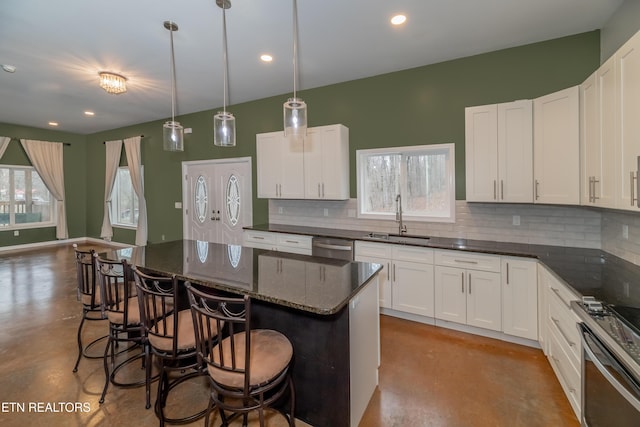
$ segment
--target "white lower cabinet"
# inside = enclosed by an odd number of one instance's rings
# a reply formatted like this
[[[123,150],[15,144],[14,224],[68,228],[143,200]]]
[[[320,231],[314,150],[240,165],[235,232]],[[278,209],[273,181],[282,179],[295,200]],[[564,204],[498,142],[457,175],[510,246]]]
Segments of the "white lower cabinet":
[[[579,319],[570,306],[570,302],[579,298],[565,283],[558,279],[544,267],[541,267],[539,273],[539,288],[544,294],[542,300],[546,302],[540,307],[540,316],[544,318],[544,322],[540,322],[540,327],[545,329],[540,335],[543,340],[541,344],[558,379],[578,419],[581,419],[581,379],[582,365],[580,336],[577,326]]]
[[[269,232],[250,230],[243,231],[243,246],[262,249],[294,253],[308,255],[312,255],[312,237],[304,235],[280,233],[276,232]]]
[[[436,251],[435,258],[435,318],[496,331],[500,331],[502,326],[502,312],[500,262],[500,257],[456,251]],[[452,265],[462,265],[466,267],[456,267]]]
[[[538,302],[537,279],[537,261],[520,258],[502,257],[502,331],[507,334],[533,340],[538,340]]]
[[[404,245],[357,241],[355,247],[355,261],[375,262],[383,265],[383,271],[378,275],[380,282],[380,307],[407,313],[430,317],[434,317],[433,291],[434,291],[433,249]]]

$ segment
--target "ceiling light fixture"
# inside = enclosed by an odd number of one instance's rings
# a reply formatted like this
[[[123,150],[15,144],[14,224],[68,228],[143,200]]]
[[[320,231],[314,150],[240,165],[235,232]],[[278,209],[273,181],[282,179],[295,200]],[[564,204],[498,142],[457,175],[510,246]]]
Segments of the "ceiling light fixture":
[[[297,10],[297,1],[293,0],[293,64],[294,68],[293,89],[293,98],[289,98],[283,105],[284,115],[284,132],[285,136],[292,135],[297,137],[306,135],[307,123],[307,107],[305,102],[296,96],[297,78],[297,45],[298,33]]]
[[[16,67],[12,65],[8,64],[2,64],[1,67],[5,72],[11,73],[15,73],[16,69]]]
[[[214,145],[224,147],[232,147],[236,145],[236,134],[235,117],[231,113],[226,111],[228,84],[227,78],[228,70],[227,38],[226,23],[226,10],[232,6],[230,0],[216,0],[216,4],[222,9],[223,47],[223,111],[214,115]]]
[[[57,122],[51,121],[47,123],[51,126],[56,127],[60,124]]]
[[[393,25],[400,25],[406,22],[406,16],[401,14],[400,14],[393,16],[390,21]]]
[[[171,88],[172,110],[171,120],[164,123],[163,128],[163,147],[165,151],[184,151],[184,132],[183,127],[180,123],[175,121],[176,78],[175,75],[175,62],[173,38],[173,32],[178,30],[178,25],[171,21],[164,21],[164,28],[170,31],[171,66]]]
[[[270,62],[274,59],[273,58],[271,55],[267,54],[262,54],[260,57],[260,59],[264,62]]]
[[[126,84],[127,79],[123,76],[115,73],[102,71],[104,72],[99,72],[99,83],[100,87],[104,89],[107,93],[114,94],[119,94],[123,93],[127,91]]]
[[[84,111],[84,115],[89,116],[93,116],[96,114],[92,111]]]

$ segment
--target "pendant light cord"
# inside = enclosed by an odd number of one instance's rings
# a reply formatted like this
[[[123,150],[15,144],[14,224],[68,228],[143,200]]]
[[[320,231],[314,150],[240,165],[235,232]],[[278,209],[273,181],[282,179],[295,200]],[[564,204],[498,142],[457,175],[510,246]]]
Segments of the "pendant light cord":
[[[297,43],[298,33],[297,10],[297,1],[293,0],[293,33],[294,31],[293,38],[293,66],[294,70],[293,85],[293,98],[296,98],[297,74]]]
[[[171,90],[172,102],[172,122],[175,122],[175,89],[176,85],[175,66],[174,48],[173,37],[173,29],[175,24],[172,22],[169,23],[170,36],[171,58],[171,70],[172,86]]]
[[[223,10],[223,62],[224,66],[223,75],[224,88],[223,89],[223,112],[226,117],[226,109],[227,97],[228,83],[227,79],[228,69],[227,42],[226,16],[226,8],[223,0],[222,8]]]

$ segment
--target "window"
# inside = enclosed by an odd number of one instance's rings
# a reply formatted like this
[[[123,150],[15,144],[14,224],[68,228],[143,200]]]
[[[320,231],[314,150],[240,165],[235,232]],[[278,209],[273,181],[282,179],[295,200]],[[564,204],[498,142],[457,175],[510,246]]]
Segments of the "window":
[[[111,221],[112,225],[128,228],[133,228],[137,227],[138,217],[139,211],[138,198],[133,188],[129,171],[127,167],[120,167],[117,171],[111,199]]]
[[[35,228],[55,225],[54,209],[55,201],[51,195],[38,174],[33,167],[15,166],[7,166],[3,165],[0,169],[0,228],[6,229],[11,228]]]
[[[395,219],[398,206],[397,196],[401,195],[403,219],[438,222],[455,222],[455,185],[454,144],[437,144],[431,145],[363,150],[357,150],[358,202],[360,218]]]

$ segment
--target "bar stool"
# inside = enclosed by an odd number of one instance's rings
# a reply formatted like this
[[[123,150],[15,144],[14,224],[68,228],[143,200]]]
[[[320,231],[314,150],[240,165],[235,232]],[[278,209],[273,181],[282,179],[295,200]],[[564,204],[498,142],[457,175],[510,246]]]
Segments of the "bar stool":
[[[210,402],[205,419],[205,425],[209,425],[210,412],[217,406],[224,426],[240,415],[243,417],[243,425],[247,425],[248,413],[257,409],[261,427],[265,425],[264,409],[271,407],[283,415],[290,426],[295,426],[295,397],[294,386],[290,373],[290,368],[293,357],[293,348],[289,340],[282,334],[274,330],[262,329],[251,329],[251,301],[249,297],[226,297],[210,295],[195,288],[187,281],[186,285],[196,332],[197,354],[206,364],[211,386]],[[289,413],[275,406],[283,400],[289,391]],[[216,342],[218,336],[211,324],[215,324],[220,331],[224,330],[220,342]],[[231,412],[228,418],[226,412]]]
[[[105,384],[99,403],[104,403],[106,393],[110,383],[120,387],[136,387],[149,384],[145,374],[144,379],[124,382],[117,379],[117,373],[128,364],[140,359],[142,360],[142,367],[145,367],[145,351],[135,353],[116,364],[116,356],[121,355],[130,351],[143,348],[145,343],[144,330],[142,326],[138,300],[135,294],[135,287],[132,283],[130,267],[126,260],[117,261],[104,259],[94,254],[96,272],[101,294],[102,309],[109,322],[109,329],[108,340],[104,355]],[[129,344],[127,348],[116,352],[116,346],[123,342]]]
[[[106,319],[102,312],[101,305],[101,295],[96,282],[96,275],[94,259],[95,250],[91,249],[86,251],[79,250],[77,244],[73,244],[76,264],[77,286],[77,297],[82,305],[82,315],[77,333],[78,355],[72,372],[77,372],[80,361],[82,357],[93,359],[102,358],[103,354],[93,355],[89,354],[88,350],[101,341],[109,336],[104,335],[92,341],[84,346],[82,340],[83,328],[85,321],[101,321]]]
[[[179,312],[178,281],[175,275],[167,276],[158,276],[146,274],[136,267],[132,267],[136,285],[140,311],[148,345],[145,349],[146,357],[146,377],[149,384],[153,355],[160,360],[161,370],[155,406],[155,411],[160,421],[161,427],[166,423],[173,424],[188,423],[205,416],[207,407],[196,413],[180,418],[167,418],[164,410],[170,391],[178,385],[185,381],[202,375],[201,365],[198,360],[196,352],[196,340],[191,312],[187,309]],[[168,379],[171,371],[188,372],[171,381]],[[147,409],[150,405],[150,395],[147,387]]]

